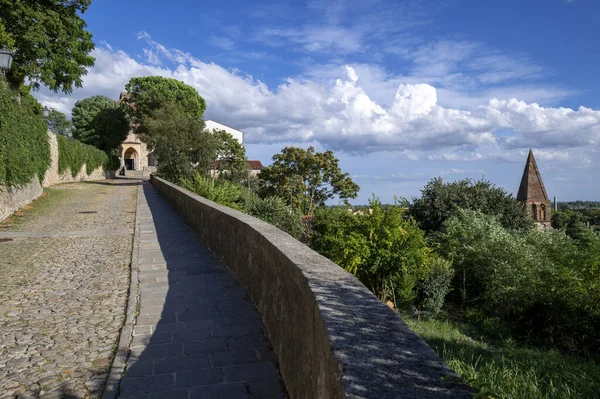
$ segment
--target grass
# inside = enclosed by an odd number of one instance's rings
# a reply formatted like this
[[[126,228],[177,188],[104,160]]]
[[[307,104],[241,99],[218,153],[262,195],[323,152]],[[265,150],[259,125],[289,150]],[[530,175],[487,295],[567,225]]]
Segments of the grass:
[[[488,325],[475,325],[453,320],[415,319],[403,314],[404,321],[416,332],[444,359],[449,366],[459,373],[465,382],[480,392],[475,397],[488,398],[525,398],[529,399],[542,398],[597,398],[600,391],[600,364],[595,360],[580,356],[564,354],[556,350],[531,346],[514,340],[499,327],[495,329]]]
[[[39,215],[47,212],[57,206],[59,202],[71,194],[70,190],[48,188],[44,188],[42,195],[27,205],[17,211],[0,223],[0,229],[13,228],[17,228],[25,222]]]

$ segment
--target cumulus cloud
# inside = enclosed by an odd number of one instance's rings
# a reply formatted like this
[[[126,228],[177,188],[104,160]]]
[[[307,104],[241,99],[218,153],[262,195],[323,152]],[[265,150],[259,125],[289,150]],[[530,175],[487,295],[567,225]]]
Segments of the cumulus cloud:
[[[595,110],[581,106],[576,110],[565,108],[546,108],[534,103],[529,104],[513,98],[509,100],[502,100],[492,99],[484,109],[488,120],[498,128],[509,128],[516,132],[516,136],[505,139],[502,143],[506,148],[543,147],[560,147],[564,148],[600,145],[600,110]]]
[[[440,105],[438,89],[430,84],[386,75],[383,71],[370,69],[362,65],[329,67],[326,74],[289,78],[276,88],[270,88],[260,80],[236,70],[228,70],[215,63],[205,62],[183,51],[167,48],[156,42],[144,31],[137,36],[147,44],[142,56],[136,57],[102,44],[95,50],[96,64],[84,79],[84,87],[68,97],[43,90],[35,94],[43,103],[69,114],[74,102],[85,97],[100,94],[116,99],[130,78],[136,76],[158,75],[175,78],[195,87],[207,102],[207,118],[215,119],[245,131],[246,143],[316,142],[327,148],[354,153],[389,151],[414,154],[413,159],[420,159],[416,151],[430,152],[424,159],[452,161],[476,160],[503,155],[504,149],[540,148],[539,159],[549,154],[560,160],[573,157],[575,152],[564,152],[568,148],[586,147],[590,151],[598,151],[600,141],[600,111],[582,107],[576,110],[565,108],[547,108],[515,99],[492,99],[482,106],[466,109]],[[513,133],[497,135],[499,129]],[[557,154],[558,148],[562,151],[562,159]],[[471,51],[467,46],[461,51]]]

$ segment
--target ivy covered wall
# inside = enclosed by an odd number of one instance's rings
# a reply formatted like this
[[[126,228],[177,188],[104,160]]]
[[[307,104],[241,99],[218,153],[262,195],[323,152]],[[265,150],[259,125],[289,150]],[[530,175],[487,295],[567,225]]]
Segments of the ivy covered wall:
[[[0,185],[12,187],[22,187],[28,184],[36,177],[42,182],[46,171],[50,165],[51,157],[48,139],[46,122],[43,117],[41,105],[30,95],[25,87],[20,91],[11,90],[6,83],[0,80]]]

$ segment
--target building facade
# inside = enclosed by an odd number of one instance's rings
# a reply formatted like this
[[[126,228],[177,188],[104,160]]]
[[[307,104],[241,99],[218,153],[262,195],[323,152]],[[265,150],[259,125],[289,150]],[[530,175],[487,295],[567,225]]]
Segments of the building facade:
[[[120,150],[120,156],[121,166],[127,170],[144,171],[154,172],[158,164],[158,160],[153,154],[148,151],[146,144],[141,141],[138,135],[131,131],[125,140],[121,145]],[[206,127],[209,131],[218,130],[224,130],[229,133],[243,145],[243,132],[212,120],[205,120]]]
[[[517,196],[517,200],[524,203],[529,214],[534,221],[540,228],[545,229],[551,228],[551,202],[548,196],[538,167],[531,149],[530,149],[523,174]]]

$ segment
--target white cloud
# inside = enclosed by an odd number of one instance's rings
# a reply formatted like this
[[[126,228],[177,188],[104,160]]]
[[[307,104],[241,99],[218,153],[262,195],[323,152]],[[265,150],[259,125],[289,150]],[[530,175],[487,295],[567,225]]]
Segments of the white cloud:
[[[564,148],[588,146],[600,146],[600,110],[595,110],[581,106],[577,111],[569,108],[546,108],[534,103],[529,104],[513,98],[509,100],[500,100],[492,99],[487,106],[483,107],[486,113],[486,118],[498,128],[509,128],[514,130],[518,135],[503,141],[503,144],[508,148],[541,147],[559,147]]]
[[[563,162],[578,159],[580,163],[597,159],[600,146],[600,111],[582,107],[575,109],[546,107],[514,99],[482,101],[479,107],[453,107],[440,105],[439,92],[433,85],[387,74],[383,69],[363,65],[324,68],[311,76],[289,78],[277,88],[272,89],[260,80],[235,70],[228,70],[214,63],[208,63],[178,49],[168,49],[152,40],[147,33],[141,32],[139,37],[147,43],[143,58],[135,59],[125,52],[102,46],[93,51],[97,63],[84,79],[84,87],[67,96],[51,93],[44,89],[35,94],[42,102],[68,114],[76,100],[99,94],[116,99],[132,76],[158,75],[175,78],[195,87],[207,102],[206,116],[245,131],[247,143],[317,142],[326,148],[354,153],[396,151],[406,159],[419,159],[451,161],[488,160],[522,160],[522,151],[534,146],[537,158]],[[498,129],[513,133],[496,135]],[[422,151],[427,151],[423,158],[418,154]]]

